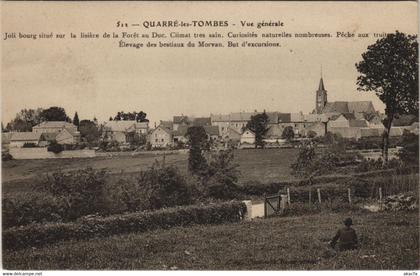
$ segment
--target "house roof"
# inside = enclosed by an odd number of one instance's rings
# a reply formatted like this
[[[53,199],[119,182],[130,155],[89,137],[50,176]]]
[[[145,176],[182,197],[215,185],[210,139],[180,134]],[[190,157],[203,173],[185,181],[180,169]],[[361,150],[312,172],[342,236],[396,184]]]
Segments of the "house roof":
[[[59,134],[56,132],[54,133],[43,133],[42,136],[45,141],[52,141],[56,139],[56,136]]]
[[[352,127],[367,127],[368,125],[366,120],[349,120],[349,126]]]
[[[11,137],[10,140],[11,141],[39,141],[42,134],[43,133],[27,132],[14,132]]]
[[[189,126],[185,125],[182,125],[178,126],[177,131],[176,129],[173,133],[174,136],[185,136],[187,133]]]
[[[235,128],[229,127],[228,126],[228,131],[227,129],[228,135],[232,134],[241,135],[241,132],[237,131]]]
[[[375,112],[373,105],[371,101],[350,101],[352,102],[348,102],[348,106],[349,112],[356,113],[371,113]]]
[[[45,121],[33,127],[34,128],[76,128],[76,126],[71,123],[64,121]]]
[[[249,129],[245,129],[243,133],[240,135],[243,135],[247,133],[249,133],[255,136],[255,133]]]
[[[271,138],[281,138],[283,131],[283,127],[282,129],[280,125],[272,125],[268,130],[266,134],[266,137]]]
[[[341,115],[347,119],[348,120],[356,120],[356,116],[352,113],[342,113]]]
[[[191,123],[195,126],[207,126],[211,125],[211,118],[209,117],[198,117],[194,119],[193,118],[193,123]]]
[[[131,132],[136,130],[137,129],[148,128],[148,122],[138,122],[134,120],[118,120],[120,121],[114,120],[116,121],[109,121],[105,122],[104,127],[114,132]]]
[[[203,127],[208,135],[215,136],[215,135],[219,136],[219,130],[218,126],[203,126]]]
[[[174,131],[173,130],[166,127],[163,125],[161,124],[155,128],[152,132],[156,131],[157,129],[161,129],[167,133],[171,135],[175,134],[174,133]]]
[[[161,127],[172,131],[173,129],[173,122],[169,121],[160,121],[159,127],[160,125]]]
[[[350,102],[342,101],[338,101],[334,102],[327,102],[322,111],[322,113],[335,113],[333,112],[342,113],[372,113],[376,112],[371,101],[354,101]]]
[[[189,123],[189,119],[188,116],[180,115],[182,116],[173,116],[173,123],[177,124],[184,123]]]

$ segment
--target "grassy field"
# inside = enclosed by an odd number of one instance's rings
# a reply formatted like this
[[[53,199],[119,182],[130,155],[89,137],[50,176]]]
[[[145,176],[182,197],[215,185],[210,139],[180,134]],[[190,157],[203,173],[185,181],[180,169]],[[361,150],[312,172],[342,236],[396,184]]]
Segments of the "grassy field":
[[[108,169],[111,173],[118,174],[116,173],[131,174],[143,170],[151,166],[155,160],[162,161],[163,156],[152,154],[132,156],[98,157],[94,158],[64,159],[26,160],[13,160],[2,163],[2,187],[4,192],[27,191],[29,186],[35,182],[41,180],[43,175],[60,169],[66,171],[75,170],[88,167],[99,169]],[[235,161],[239,166],[241,174],[239,182],[244,183],[248,181],[259,181],[264,183],[286,181],[294,178],[290,173],[290,164],[295,158],[297,153],[297,149],[270,149],[260,150],[249,149],[235,151]],[[187,172],[188,154],[170,154],[165,157],[166,164],[178,166],[182,171]]]
[[[60,269],[89,269],[162,270],[166,269],[199,270],[330,270],[338,269],[377,270],[410,270],[419,269],[419,229],[417,213],[359,213],[327,213],[309,216],[263,219],[239,223],[208,226],[197,226],[186,228],[176,228],[145,233],[98,238],[85,241],[69,241],[40,248],[33,248],[12,252],[3,250],[3,264],[5,268],[19,270],[24,269],[37,270]],[[349,216],[353,217],[361,245],[360,250],[332,255],[327,248],[327,243],[340,225],[343,218]]]

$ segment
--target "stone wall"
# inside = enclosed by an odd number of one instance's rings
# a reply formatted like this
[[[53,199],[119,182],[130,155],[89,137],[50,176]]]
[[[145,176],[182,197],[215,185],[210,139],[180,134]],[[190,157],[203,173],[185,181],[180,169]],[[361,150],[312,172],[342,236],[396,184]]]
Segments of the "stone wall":
[[[15,159],[38,159],[61,158],[84,158],[95,157],[96,155],[94,150],[89,150],[87,149],[83,150],[79,150],[63,151],[60,153],[56,154],[52,152],[48,152],[46,147],[41,147],[39,148],[10,148],[9,152],[13,157]]]

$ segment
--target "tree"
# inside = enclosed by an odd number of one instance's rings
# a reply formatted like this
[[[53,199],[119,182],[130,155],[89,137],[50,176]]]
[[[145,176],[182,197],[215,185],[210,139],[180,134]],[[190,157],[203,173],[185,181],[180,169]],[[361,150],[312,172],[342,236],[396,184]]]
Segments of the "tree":
[[[101,133],[97,126],[93,121],[87,120],[81,120],[79,126],[79,131],[82,139],[85,139],[89,144],[93,143],[98,142],[101,135]]]
[[[402,145],[402,149],[398,152],[398,157],[405,163],[418,165],[419,161],[419,136],[409,132],[409,131],[405,130],[402,137],[401,136],[401,140],[400,144]]]
[[[250,129],[255,135],[255,148],[259,147],[264,148],[265,143],[264,142],[265,135],[267,132],[269,128],[268,127],[268,118],[267,114],[265,112],[251,116],[251,120],[247,122],[246,128]]]
[[[282,139],[286,139],[289,142],[293,140],[294,136],[294,131],[292,126],[288,126],[283,130],[282,135]]]
[[[41,116],[42,121],[65,121],[70,122],[71,120],[67,115],[64,109],[65,108],[54,106],[42,111],[40,116]]]
[[[134,111],[133,112],[129,112],[119,111],[121,112],[117,112],[116,116],[112,119],[116,121],[125,120],[134,120],[138,122],[148,122],[150,121],[146,118],[147,114],[146,113],[142,111],[138,112]],[[111,116],[110,119],[111,121]]]
[[[189,128],[188,128],[186,136],[188,137],[190,146],[188,163],[189,161],[189,171],[193,174],[200,176],[205,176],[207,169],[207,162],[202,152],[207,149],[207,137],[204,127],[198,127],[194,126]]]
[[[356,68],[361,75],[357,78],[358,91],[374,91],[379,98],[386,106],[385,110],[386,118],[383,122],[385,129],[383,135],[383,156],[384,162],[388,162],[388,157],[389,135],[394,117],[399,114],[418,114],[418,47],[417,36],[413,35],[409,35],[396,31],[396,33],[389,34],[384,38],[377,40],[375,44],[369,46],[366,52],[362,54],[362,61],[356,64]]]
[[[43,121],[41,117],[42,109],[40,108],[36,108],[38,109],[23,109],[18,113],[17,113],[15,117],[12,121],[7,124],[6,129],[10,131],[27,132],[28,132],[32,131],[32,127],[42,122]]]
[[[73,119],[73,124],[78,127],[79,127],[80,122],[79,121],[78,113],[76,111]]]

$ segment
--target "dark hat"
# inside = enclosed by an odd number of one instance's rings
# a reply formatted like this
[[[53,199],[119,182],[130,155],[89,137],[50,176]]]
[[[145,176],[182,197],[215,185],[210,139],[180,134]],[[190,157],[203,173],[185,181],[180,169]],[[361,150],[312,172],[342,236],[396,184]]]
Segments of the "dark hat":
[[[352,221],[352,219],[351,218],[347,218],[343,221],[344,225],[349,226],[353,224]]]

